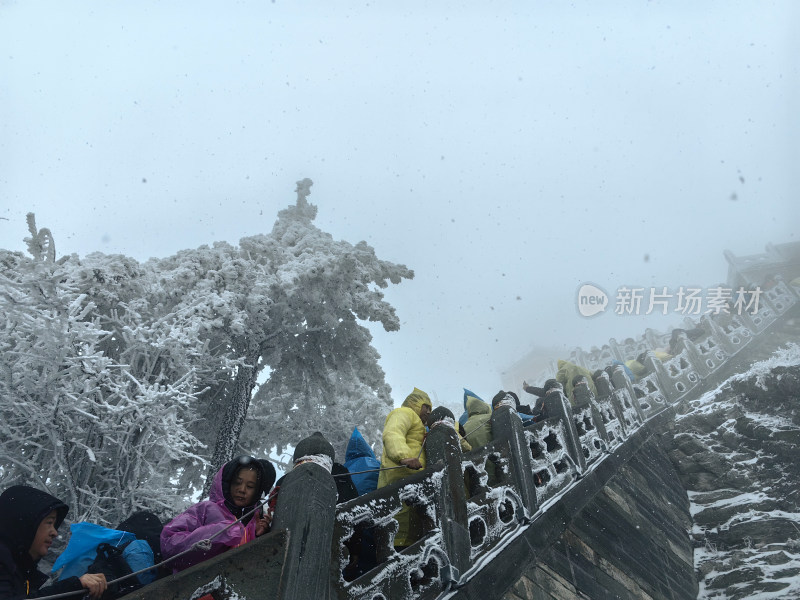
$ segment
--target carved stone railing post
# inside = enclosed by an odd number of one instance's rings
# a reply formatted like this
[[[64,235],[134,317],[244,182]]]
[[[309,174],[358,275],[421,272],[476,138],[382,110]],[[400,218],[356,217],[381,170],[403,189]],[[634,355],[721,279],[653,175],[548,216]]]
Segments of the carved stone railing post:
[[[491,419],[493,439],[499,441],[507,441],[509,445],[509,459],[512,481],[519,493],[523,503],[529,515],[533,515],[538,507],[534,475],[532,466],[530,449],[522,427],[522,423],[514,408],[501,406],[493,411]]]
[[[603,399],[612,395],[612,389],[609,376],[607,372],[603,371],[594,378],[594,382],[598,399]]]
[[[582,410],[587,409],[590,411],[592,423],[603,441],[608,442],[609,440],[605,425],[598,409],[593,395],[588,385],[588,379],[587,384],[576,386],[573,391],[575,400],[574,408]]]
[[[579,473],[582,474],[586,468],[586,464],[577,430],[574,421],[573,413],[568,400],[563,392],[551,390],[545,397],[543,411],[547,418],[557,417],[563,422],[564,426],[568,453],[575,463]]]
[[[639,422],[644,422],[645,416],[634,390],[632,383],[621,366],[617,368],[613,369],[610,377],[615,389],[623,389],[627,391],[629,399],[635,410],[639,420]]]
[[[460,573],[464,573],[470,567],[470,554],[471,550],[466,497],[460,445],[455,428],[442,424],[433,426],[426,439],[426,448],[427,464],[432,466],[442,462],[444,466],[441,487],[436,496],[437,512],[439,517],[445,551],[450,560],[450,565],[458,571],[450,576],[456,580]]]
[[[587,362],[587,353],[581,348],[576,348],[571,351],[569,358],[571,362],[580,366],[586,366]]]
[[[644,336],[648,347],[652,349],[656,348],[660,346],[660,336],[656,331],[651,328],[646,328]]]
[[[615,359],[624,362],[625,358],[624,352],[615,338],[610,338],[609,342],[609,346],[613,355]]]
[[[735,353],[738,349],[737,345],[733,344],[722,326],[718,321],[719,319],[715,316],[709,315],[705,315],[701,318],[701,322],[710,330],[710,337],[719,348],[729,356]]]
[[[757,314],[762,318],[757,319],[748,310],[743,310],[735,312],[721,313],[726,316],[735,316],[748,331],[750,332],[751,336],[756,335],[766,328],[769,324],[775,320],[776,314],[774,309],[765,294],[762,294],[760,300],[760,308]]]
[[[311,598],[327,598],[329,594],[331,550],[337,495],[336,486],[332,476],[323,467],[311,462],[301,464],[285,475],[280,488],[272,528],[289,530],[289,537],[278,595],[279,600],[305,600]]]
[[[671,380],[661,360],[656,357],[652,350],[648,350],[645,355],[644,363],[650,373],[654,373],[656,378],[658,391],[664,394],[666,400],[669,402],[676,400],[681,394],[670,384]]]
[[[689,339],[685,333],[678,333],[677,349],[679,354],[682,350],[686,359],[690,365],[695,371],[700,378],[705,379],[713,371],[706,363],[702,354],[696,345]]]
[[[629,426],[626,422],[625,417],[625,410],[620,401],[618,395],[614,393],[609,374],[604,370],[595,380],[595,384],[599,398],[607,398],[622,429],[624,436],[628,435]],[[619,365],[615,365],[612,372],[618,369],[622,374],[622,377],[627,379],[623,368]]]

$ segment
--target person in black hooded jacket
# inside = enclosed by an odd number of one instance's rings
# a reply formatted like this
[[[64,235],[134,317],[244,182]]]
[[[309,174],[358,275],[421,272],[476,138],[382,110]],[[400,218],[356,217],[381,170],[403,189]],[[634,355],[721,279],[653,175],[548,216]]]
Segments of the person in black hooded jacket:
[[[106,589],[105,575],[100,574],[86,574],[80,577],[71,577],[41,589],[48,577],[37,569],[38,561],[45,556],[68,511],[68,506],[53,496],[35,488],[22,485],[15,485],[5,490],[0,496],[0,600],[19,600],[25,598],[33,598],[75,591],[75,598],[80,598],[83,591],[88,591],[91,598],[99,598]]]

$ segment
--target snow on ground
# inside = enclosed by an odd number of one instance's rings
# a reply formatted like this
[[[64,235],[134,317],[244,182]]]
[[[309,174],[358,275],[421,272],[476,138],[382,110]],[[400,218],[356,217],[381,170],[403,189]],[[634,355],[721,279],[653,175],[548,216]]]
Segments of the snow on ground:
[[[678,417],[678,439],[687,448],[698,449],[688,458],[695,461],[688,473],[697,488],[689,490],[690,511],[695,522],[691,533],[695,543],[695,564],[700,580],[699,600],[735,600],[800,599],[800,519],[797,463],[800,428],[798,424],[796,387],[787,386],[784,377],[797,377],[796,371],[785,371],[800,366],[800,345],[790,344],[765,360],[755,363],[746,372],[736,375],[690,404],[690,411]]]

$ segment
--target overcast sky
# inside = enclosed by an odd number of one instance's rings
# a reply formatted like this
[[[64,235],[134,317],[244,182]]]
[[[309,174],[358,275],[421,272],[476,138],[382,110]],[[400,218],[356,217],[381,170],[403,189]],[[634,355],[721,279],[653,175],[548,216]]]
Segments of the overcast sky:
[[[621,286],[661,287],[712,286],[726,280],[725,248],[741,255],[762,252],[766,244],[798,241],[800,157],[800,3],[751,1],[619,2],[201,2],[0,0],[0,247],[24,251],[25,213],[35,211],[38,226],[52,229],[58,254],[120,253],[144,260],[207,244],[271,231],[278,210],[295,201],[295,181],[308,176],[315,181],[310,200],[320,208],[316,224],[338,239],[372,244],[381,258],[408,265],[417,277],[386,292],[403,322],[399,333],[374,333],[396,404],[416,385],[446,402],[459,402],[464,386],[488,399],[500,388],[500,372],[536,346],[589,347],[680,322],[676,312],[664,318],[614,314],[614,295]],[[589,319],[577,314],[576,293],[584,282],[593,282],[612,296],[607,311]]]

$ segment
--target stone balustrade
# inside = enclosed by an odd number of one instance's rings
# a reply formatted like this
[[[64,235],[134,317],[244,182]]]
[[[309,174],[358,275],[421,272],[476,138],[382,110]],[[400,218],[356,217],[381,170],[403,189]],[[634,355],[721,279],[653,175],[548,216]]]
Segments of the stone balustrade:
[[[247,590],[262,589],[254,598],[320,598],[384,600],[436,598],[458,590],[543,514],[559,506],[559,499],[586,477],[601,478],[595,472],[609,455],[627,452],[628,440],[675,405],[712,384],[732,359],[800,301],[796,291],[781,281],[764,296],[758,315],[706,315],[699,321],[707,335],[695,342],[681,335],[676,355],[662,363],[651,350],[669,337],[650,331],[638,340],[614,341],[600,350],[573,352],[572,359],[591,370],[605,368],[613,359],[622,361],[645,352],[647,375],[631,383],[620,366],[607,368],[596,376],[597,398],[587,386],[577,386],[572,402],[558,390],[545,397],[544,419],[525,428],[512,407],[501,407],[491,414],[493,440],[487,445],[462,454],[454,428],[442,424],[432,429],[426,438],[427,469],[336,507],[333,477],[318,465],[304,464],[287,474],[280,492],[273,533],[129,596],[194,600],[209,592],[215,600],[241,598]],[[393,518],[404,502],[416,512],[425,532],[417,542],[399,552],[392,546],[398,523]],[[357,538],[373,537],[378,565],[350,582],[343,575]],[[250,552],[249,559],[240,561],[242,567],[253,564],[253,556],[269,556],[264,570],[235,569],[236,558]],[[256,580],[272,578],[259,587]]]

